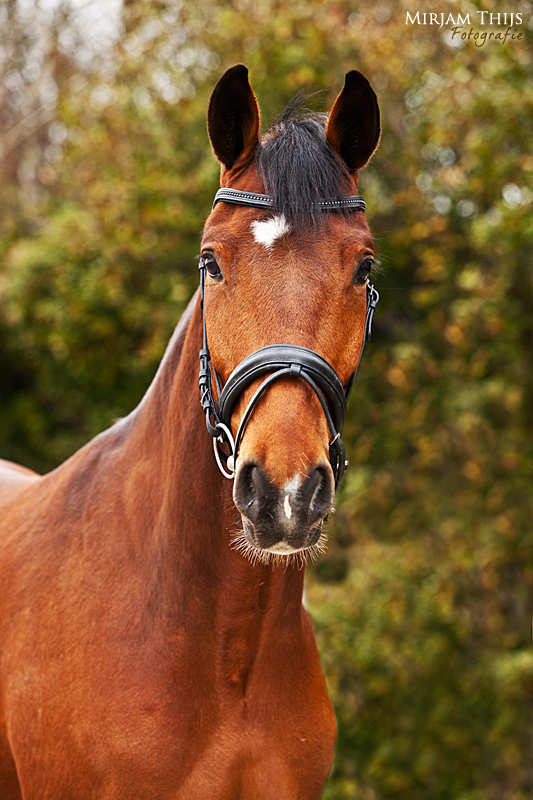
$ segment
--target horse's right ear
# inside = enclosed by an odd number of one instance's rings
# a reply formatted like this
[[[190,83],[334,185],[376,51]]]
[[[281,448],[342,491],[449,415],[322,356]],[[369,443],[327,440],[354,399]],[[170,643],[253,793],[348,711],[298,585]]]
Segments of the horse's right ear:
[[[207,120],[208,133],[216,158],[228,169],[232,168],[238,160],[242,160],[244,166],[250,161],[259,142],[260,117],[257,102],[248,80],[248,69],[243,65],[237,65],[226,71],[214,88],[209,104]]]

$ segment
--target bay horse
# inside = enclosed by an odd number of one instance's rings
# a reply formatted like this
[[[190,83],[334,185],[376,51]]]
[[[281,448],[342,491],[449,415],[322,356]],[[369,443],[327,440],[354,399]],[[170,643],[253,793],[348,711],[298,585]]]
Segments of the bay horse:
[[[347,399],[378,295],[367,281],[374,261],[373,243],[357,188],[357,174],[373,154],[381,134],[376,94],[362,74],[351,70],[328,118],[289,110],[262,140],[258,105],[242,64],[225,72],[212,93],[208,113],[208,134],[221,167],[221,186],[204,228],[200,260],[201,285],[178,324],[156,376],[138,408],[44,477],[5,461],[0,468],[0,798],[8,800],[312,800],[320,798],[335,753],[336,725],[311,626],[302,604],[305,554],[322,546],[322,529],[345,465],[340,435]]]

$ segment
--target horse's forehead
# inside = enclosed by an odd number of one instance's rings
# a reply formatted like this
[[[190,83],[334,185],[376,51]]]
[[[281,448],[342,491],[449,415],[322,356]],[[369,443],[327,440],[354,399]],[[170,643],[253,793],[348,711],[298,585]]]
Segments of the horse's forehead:
[[[267,250],[271,249],[275,241],[291,231],[291,224],[287,220],[283,214],[278,214],[273,216],[269,219],[263,221],[255,220],[251,223],[251,230],[253,238],[256,243],[264,246]]]
[[[318,229],[310,225],[308,233],[295,230],[292,221],[280,213],[271,213],[259,212],[258,217],[248,209],[234,206],[229,208],[220,203],[208,219],[204,230],[203,247],[218,249],[229,252],[238,260],[239,251],[248,258],[253,251],[259,255],[263,252],[272,254],[276,244],[289,244],[292,251],[301,252],[304,257],[310,253],[316,254],[322,250],[329,251],[332,247],[344,251],[361,248],[373,249],[373,239],[365,217],[358,214],[360,218],[356,220],[343,216],[335,217],[328,215]]]

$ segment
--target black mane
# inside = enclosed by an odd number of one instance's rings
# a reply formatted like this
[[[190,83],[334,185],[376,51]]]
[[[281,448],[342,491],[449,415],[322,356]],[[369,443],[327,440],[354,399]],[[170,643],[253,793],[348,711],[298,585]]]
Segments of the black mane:
[[[273,198],[273,211],[283,214],[296,230],[303,231],[309,224],[316,229],[327,215],[313,204],[318,199],[337,199],[350,193],[350,176],[347,168],[326,139],[327,115],[305,112],[301,106],[306,98],[299,94],[288,104],[279,121],[263,139],[256,152],[256,160],[268,194]]]

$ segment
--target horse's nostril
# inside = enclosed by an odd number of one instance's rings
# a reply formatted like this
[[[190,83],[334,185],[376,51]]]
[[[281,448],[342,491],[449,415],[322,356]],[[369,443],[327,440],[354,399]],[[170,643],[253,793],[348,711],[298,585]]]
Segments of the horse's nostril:
[[[251,462],[243,465],[237,472],[235,477],[234,492],[234,501],[238,510],[253,523],[256,521],[259,513],[261,497],[264,491],[264,487],[267,482],[261,470],[255,463]]]
[[[324,518],[331,508],[334,496],[334,489],[331,470],[322,467],[318,467],[309,474],[302,485],[298,493],[298,499],[302,512],[307,511],[307,523],[311,526],[315,524],[320,520]]]
[[[271,528],[281,526],[280,530],[310,529],[327,515],[333,502],[334,492],[333,478],[329,466],[320,466],[310,472],[303,480],[297,488],[289,491],[276,487],[262,468],[256,464],[252,462],[242,464],[235,477],[234,492],[234,502],[240,513],[255,525],[266,525]]]

